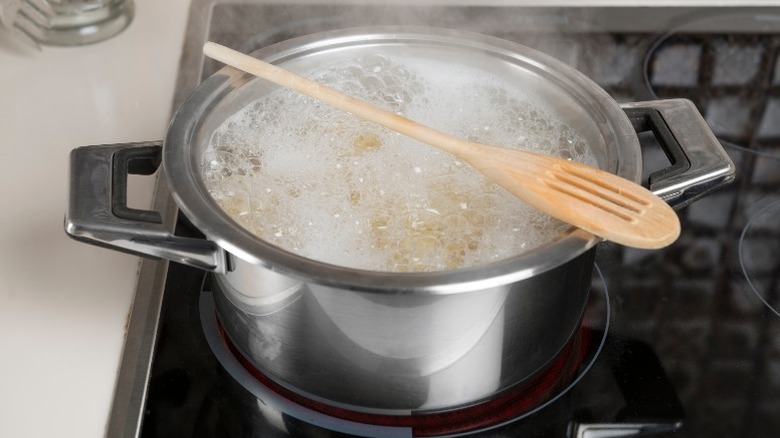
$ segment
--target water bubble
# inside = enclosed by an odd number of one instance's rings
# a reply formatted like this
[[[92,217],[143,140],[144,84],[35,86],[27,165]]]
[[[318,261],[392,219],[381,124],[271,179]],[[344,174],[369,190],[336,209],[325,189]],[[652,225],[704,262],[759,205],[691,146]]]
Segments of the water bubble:
[[[378,76],[368,75],[370,76],[365,76],[359,79],[359,83],[362,85],[367,92],[375,92],[379,91],[385,87],[384,83]]]

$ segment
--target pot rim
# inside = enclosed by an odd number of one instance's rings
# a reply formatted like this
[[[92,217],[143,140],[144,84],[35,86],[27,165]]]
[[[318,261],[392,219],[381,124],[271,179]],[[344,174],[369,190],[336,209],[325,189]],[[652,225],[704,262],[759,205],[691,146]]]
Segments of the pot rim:
[[[315,283],[352,290],[393,293],[438,294],[465,292],[508,284],[531,277],[564,264],[594,247],[601,239],[586,232],[572,227],[550,242],[515,256],[491,263],[449,271],[398,273],[350,268],[317,261],[290,252],[262,240],[231,219],[218,205],[208,192],[191,148],[194,143],[194,134],[202,124],[202,118],[225,94],[226,89],[232,90],[254,79],[251,75],[226,66],[204,81],[193,91],[176,111],[169,126],[164,144],[162,164],[173,197],[186,216],[204,235],[230,254],[244,262]],[[607,170],[638,183],[641,176],[641,157],[638,140],[630,121],[618,104],[599,86],[577,70],[550,56],[516,43],[476,33],[448,29],[414,26],[370,26],[329,31],[302,36],[271,45],[251,54],[273,64],[322,50],[347,45],[364,44],[375,45],[385,42],[397,43],[402,40],[472,49],[531,67],[567,85],[582,100],[597,109],[600,130],[610,134],[604,138],[619,156],[606,165]]]

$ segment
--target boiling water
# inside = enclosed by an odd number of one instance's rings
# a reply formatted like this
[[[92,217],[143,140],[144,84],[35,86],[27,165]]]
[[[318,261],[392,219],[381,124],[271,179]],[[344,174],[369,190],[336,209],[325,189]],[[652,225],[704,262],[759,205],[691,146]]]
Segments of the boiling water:
[[[216,130],[203,157],[204,178],[212,196],[234,220],[264,240],[292,252],[321,261],[349,267],[382,271],[426,271],[447,270],[482,264],[512,256],[551,240],[568,226],[520,202],[460,159],[289,90],[279,89],[263,96],[228,119]],[[312,79],[462,139],[544,153],[595,164],[582,137],[556,119],[544,106],[525,95],[516,86],[477,69],[447,63],[371,55],[347,64],[324,66],[307,74]]]

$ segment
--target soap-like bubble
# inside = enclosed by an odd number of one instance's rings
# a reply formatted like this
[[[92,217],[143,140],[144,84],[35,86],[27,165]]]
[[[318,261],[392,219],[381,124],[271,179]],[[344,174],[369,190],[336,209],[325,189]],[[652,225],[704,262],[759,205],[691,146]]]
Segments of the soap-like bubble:
[[[510,257],[552,240],[568,226],[528,206],[455,157],[287,89],[278,89],[258,99],[228,119],[215,131],[201,161],[204,177],[212,197],[237,223],[274,245],[310,258],[342,266],[381,271],[438,271],[478,265]],[[323,66],[307,75],[336,89],[455,136],[477,142],[527,150],[595,164],[583,137],[554,117],[544,104],[533,100],[514,85],[475,68],[442,62],[373,54],[346,64]]]

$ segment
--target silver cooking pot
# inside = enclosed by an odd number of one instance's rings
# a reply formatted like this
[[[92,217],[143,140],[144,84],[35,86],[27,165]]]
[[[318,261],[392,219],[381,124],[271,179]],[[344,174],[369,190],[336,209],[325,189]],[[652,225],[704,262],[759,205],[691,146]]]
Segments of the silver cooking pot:
[[[373,272],[336,266],[301,257],[263,241],[234,222],[210,196],[201,176],[201,156],[214,130],[230,116],[276,86],[230,68],[223,68],[198,86],[176,112],[163,143],[88,146],[74,150],[71,156],[71,189],[65,229],[73,238],[138,254],[162,258],[214,272],[216,310],[227,337],[254,367],[287,389],[328,404],[365,412],[393,414],[446,409],[490,398],[536,375],[555,359],[579,328],[587,299],[597,238],[574,227],[534,250],[486,265],[444,272],[418,273]],[[293,39],[257,51],[253,55],[302,74],[316,66],[378,52],[425,58],[454,60],[501,76],[546,102],[561,119],[587,139],[600,167],[634,181],[641,179],[642,160],[637,130],[653,130],[672,164],[650,176],[650,189],[678,208],[733,180],[735,168],[693,105],[684,99],[618,105],[607,93],[583,75],[553,58],[523,46],[487,36],[443,29],[382,27],[336,31]],[[152,173],[160,162],[175,203],[206,239],[177,237],[164,228],[157,212],[129,209],[123,200],[127,173]]]

